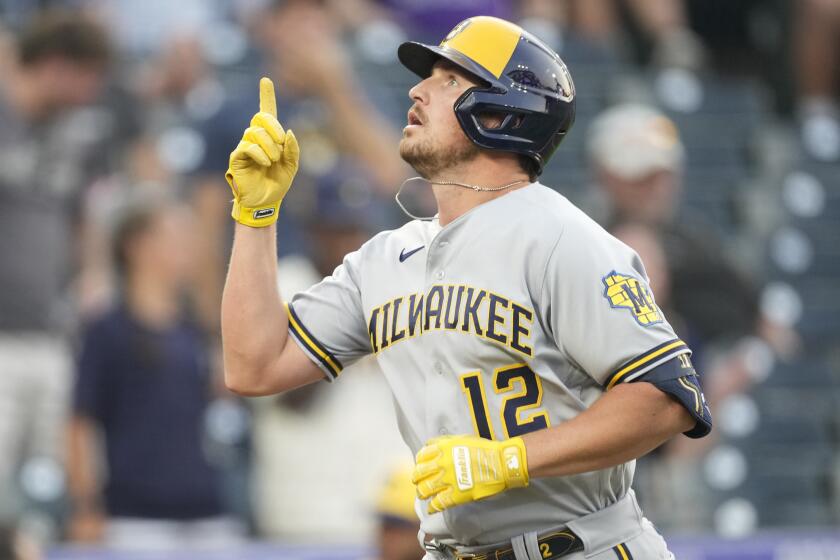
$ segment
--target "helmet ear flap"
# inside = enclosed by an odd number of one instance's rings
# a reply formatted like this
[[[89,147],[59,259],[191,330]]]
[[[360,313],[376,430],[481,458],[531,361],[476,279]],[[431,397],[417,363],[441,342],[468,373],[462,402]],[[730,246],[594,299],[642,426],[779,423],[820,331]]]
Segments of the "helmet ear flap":
[[[500,103],[498,98],[501,94],[478,88],[472,88],[463,93],[454,104],[455,113],[461,127],[469,139],[478,146],[483,148],[514,152],[535,151],[539,149],[531,139],[525,138],[515,132],[527,118],[527,109],[514,108]],[[495,115],[501,117],[499,123],[494,126],[489,126],[486,119],[481,118],[489,115]]]
[[[547,111],[553,111],[559,101],[529,94],[513,88],[507,91],[493,87],[486,88],[474,87],[464,92],[456,101],[453,107],[462,130],[473,143],[482,148],[517,153],[528,157],[536,163],[536,176],[541,173],[546,160],[560,143],[574,121],[574,107],[564,113],[565,118],[559,131],[557,119],[546,118]],[[498,126],[486,126],[487,119],[481,119],[488,114],[500,117]]]

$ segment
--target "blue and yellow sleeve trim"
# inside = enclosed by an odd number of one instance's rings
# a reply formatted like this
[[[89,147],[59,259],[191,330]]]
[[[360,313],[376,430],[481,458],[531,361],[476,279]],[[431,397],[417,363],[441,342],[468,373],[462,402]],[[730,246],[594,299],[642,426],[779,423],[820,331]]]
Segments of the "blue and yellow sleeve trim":
[[[626,544],[620,544],[612,548],[618,558],[621,560],[633,560],[633,556],[630,552]]]
[[[613,388],[616,384],[632,380],[647,371],[660,364],[681,354],[692,352],[682,340],[675,339],[659,345],[641,355],[634,358],[621,366],[612,374],[607,379],[604,385],[607,390]]]
[[[327,350],[306,328],[302,323],[290,303],[285,304],[288,316],[290,330],[293,335],[300,343],[318,362],[329,375],[333,379],[337,378],[343,367],[340,361]]]

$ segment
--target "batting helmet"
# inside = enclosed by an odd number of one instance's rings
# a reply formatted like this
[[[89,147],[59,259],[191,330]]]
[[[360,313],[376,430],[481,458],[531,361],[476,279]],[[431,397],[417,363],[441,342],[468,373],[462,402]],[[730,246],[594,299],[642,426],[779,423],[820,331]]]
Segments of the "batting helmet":
[[[456,116],[467,137],[479,147],[525,155],[535,162],[535,170],[538,175],[573,125],[575,113],[575,89],[566,65],[554,51],[533,35],[514,24],[494,17],[476,16],[459,23],[437,47],[414,42],[405,42],[398,48],[398,57],[402,64],[422,78],[429,77],[435,62],[443,58],[476,77],[483,85],[469,89],[453,104]],[[502,116],[501,125],[491,128],[483,125],[479,117],[488,113]]]

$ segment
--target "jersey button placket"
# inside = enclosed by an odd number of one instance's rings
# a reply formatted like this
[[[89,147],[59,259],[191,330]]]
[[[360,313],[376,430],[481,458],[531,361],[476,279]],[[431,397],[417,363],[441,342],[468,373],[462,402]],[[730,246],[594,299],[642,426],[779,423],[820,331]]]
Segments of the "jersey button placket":
[[[435,278],[438,280],[443,280],[446,275],[445,270],[441,269],[435,273]],[[442,240],[437,243],[435,248],[440,250],[445,248],[449,243],[448,241]]]
[[[441,417],[441,412],[439,408],[439,399],[434,397],[450,389],[445,360],[441,354],[440,348],[432,347],[427,354],[430,359],[429,366],[434,375],[427,380],[426,418],[429,423],[430,434],[443,436],[451,434],[448,428],[440,425],[446,425],[448,416]],[[442,251],[450,242],[438,239],[429,244],[426,265],[426,293],[434,285],[440,282],[447,276],[443,267],[445,259]]]

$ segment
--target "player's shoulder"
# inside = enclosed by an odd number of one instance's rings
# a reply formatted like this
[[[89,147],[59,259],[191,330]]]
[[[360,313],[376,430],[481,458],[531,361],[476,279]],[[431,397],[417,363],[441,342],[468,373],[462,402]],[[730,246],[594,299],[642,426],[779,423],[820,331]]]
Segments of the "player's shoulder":
[[[523,218],[527,220],[530,230],[535,232],[546,231],[546,221],[556,225],[554,229],[558,232],[556,251],[574,254],[595,254],[605,251],[624,254],[632,251],[622,242],[608,232],[592,218],[562,194],[540,183],[535,183],[530,189],[523,189],[521,200],[527,204],[530,210]]]
[[[601,237],[605,236],[612,237],[602,227],[561,193],[541,183],[537,182],[513,193],[517,196],[511,197],[511,205],[506,209],[508,213],[527,225],[527,230],[545,233],[548,228],[564,235],[568,232],[576,235]]]

